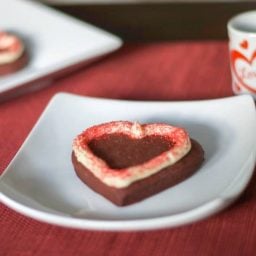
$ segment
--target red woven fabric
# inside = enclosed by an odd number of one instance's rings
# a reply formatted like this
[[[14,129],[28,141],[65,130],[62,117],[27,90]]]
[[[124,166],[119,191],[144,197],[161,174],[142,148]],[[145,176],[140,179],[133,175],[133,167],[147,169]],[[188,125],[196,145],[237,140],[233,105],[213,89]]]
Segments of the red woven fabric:
[[[52,96],[56,93],[62,91],[83,95],[121,99],[146,100],[178,100],[205,99],[223,97],[232,95],[228,55],[227,42],[192,42],[162,43],[131,45],[125,45],[122,49],[95,63],[53,83],[53,85],[42,90],[1,104],[0,109],[0,173],[4,170],[25,139]],[[178,228],[155,231],[139,232],[99,232],[72,230],[39,222],[21,215],[3,205],[0,206],[0,255],[20,255],[25,256],[54,255],[124,255],[152,255],[156,256],[183,255],[203,255],[255,255],[256,243],[256,174],[247,189],[236,203],[228,209],[206,220],[190,225]]]

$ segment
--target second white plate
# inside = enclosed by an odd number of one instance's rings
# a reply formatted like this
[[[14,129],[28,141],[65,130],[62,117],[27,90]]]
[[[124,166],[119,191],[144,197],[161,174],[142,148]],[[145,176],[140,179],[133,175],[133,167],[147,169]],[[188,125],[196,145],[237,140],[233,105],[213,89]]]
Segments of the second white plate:
[[[48,82],[54,77],[64,70],[73,68],[90,61],[98,57],[118,49],[122,44],[122,40],[116,36],[104,31],[89,24],[78,20],[63,13],[57,11],[34,1],[22,0],[9,0],[7,1],[0,1],[0,30],[11,31],[20,35],[24,42],[30,58],[29,64],[18,72],[0,77],[0,101],[1,95],[5,96],[9,90],[14,94],[21,90],[21,86],[26,85],[27,87],[32,85],[38,87],[43,86],[46,82],[38,84],[38,80],[47,78]],[[15,18],[12,14],[15,9]],[[32,83],[37,80],[37,84]]]
[[[256,119],[254,102],[250,96],[238,96],[219,100],[184,102],[144,102],[109,100],[83,97],[66,94],[58,94],[52,100],[27,139],[0,179],[0,200],[7,205],[17,211],[33,218],[46,222],[63,226],[83,229],[110,230],[140,230],[171,227],[186,224],[206,217],[221,210],[232,202],[244,190],[253,172],[256,155]],[[72,139],[88,126],[112,120],[125,120],[138,121],[142,123],[157,122],[163,122],[186,127],[192,137],[199,141],[205,150],[206,156],[205,162],[198,172],[180,184],[141,202],[133,205],[121,208],[114,205],[104,198],[94,192],[81,182],[75,174],[70,158]]]

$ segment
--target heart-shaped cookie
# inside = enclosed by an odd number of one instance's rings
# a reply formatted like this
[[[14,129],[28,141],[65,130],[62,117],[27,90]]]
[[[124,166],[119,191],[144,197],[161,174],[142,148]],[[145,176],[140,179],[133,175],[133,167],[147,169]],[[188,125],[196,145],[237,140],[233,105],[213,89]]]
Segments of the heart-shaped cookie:
[[[6,32],[0,31],[0,75],[4,75],[12,73],[17,71],[22,68],[27,64],[28,60],[28,56],[25,50],[25,47],[23,42],[18,36]]]
[[[141,124],[124,121],[117,121],[94,126],[86,130],[81,134],[76,137],[73,143],[73,161],[75,169],[79,177],[87,184],[95,190],[119,205],[125,205],[142,199],[152,194],[153,189],[144,189],[140,196],[136,195],[136,201],[134,198],[133,188],[141,184],[145,188],[145,181],[150,180],[155,177],[157,178],[162,171],[176,165],[182,159],[191,152],[191,141],[188,134],[184,129],[165,124]],[[181,171],[178,174],[178,179],[175,177],[167,181],[168,185],[176,183],[183,179],[193,170],[201,164],[203,157],[203,152],[199,146],[197,146],[200,158],[192,168],[186,168],[185,173]],[[151,185],[155,186],[159,192],[167,186],[165,184],[163,188],[156,183]],[[115,189],[119,192],[116,200],[111,197],[116,194]],[[127,194],[131,198],[131,194],[133,199],[128,199]],[[170,172],[171,177],[175,173]],[[150,190],[150,193],[144,193]],[[125,193],[123,191],[130,191]]]

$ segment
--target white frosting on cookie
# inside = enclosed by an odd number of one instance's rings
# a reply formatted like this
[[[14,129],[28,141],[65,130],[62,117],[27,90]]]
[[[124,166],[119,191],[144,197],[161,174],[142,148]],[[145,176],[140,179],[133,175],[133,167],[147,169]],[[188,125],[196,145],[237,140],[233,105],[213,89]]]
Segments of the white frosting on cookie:
[[[86,130],[81,134],[76,137],[73,143],[73,151],[76,157],[77,161],[90,171],[106,185],[118,188],[123,188],[128,186],[134,182],[148,177],[156,173],[165,168],[174,164],[186,155],[191,150],[191,142],[188,134],[184,129],[164,124],[151,124],[141,125],[137,123],[133,123],[124,121],[117,121],[91,127]],[[119,133],[127,135],[133,139],[140,139],[144,137],[153,135],[164,136],[169,140],[174,142],[174,145],[168,150],[146,162],[142,164],[119,170],[118,171],[110,168],[104,160],[97,157],[89,148],[88,143],[93,139],[95,139],[107,134],[112,134],[115,133]]]
[[[16,61],[17,60],[21,57],[24,51],[24,46],[21,40],[16,36],[8,33],[2,32],[0,32],[0,65],[9,64]]]

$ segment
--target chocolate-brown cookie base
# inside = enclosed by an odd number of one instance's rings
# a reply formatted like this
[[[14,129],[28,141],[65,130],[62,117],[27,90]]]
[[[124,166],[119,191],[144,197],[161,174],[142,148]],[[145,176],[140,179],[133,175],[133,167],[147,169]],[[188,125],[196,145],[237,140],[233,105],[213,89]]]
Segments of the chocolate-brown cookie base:
[[[192,141],[192,147],[189,153],[183,158],[172,166],[165,168],[157,173],[147,178],[138,181],[133,183],[129,186],[125,188],[117,188],[111,187],[106,185],[97,178],[86,168],[79,162],[77,160],[73,152],[72,154],[72,160],[76,173],[81,180],[91,188],[95,191],[103,196],[115,204],[119,206],[123,206],[135,203],[149,197],[175,185],[184,180],[196,172],[201,165],[204,159],[204,152],[200,144],[194,140],[190,140]]]
[[[5,64],[0,65],[0,76],[5,75],[6,75],[17,72],[18,71],[25,67],[28,63],[29,58],[27,52],[25,51],[20,58],[19,58],[15,61],[11,63]]]

